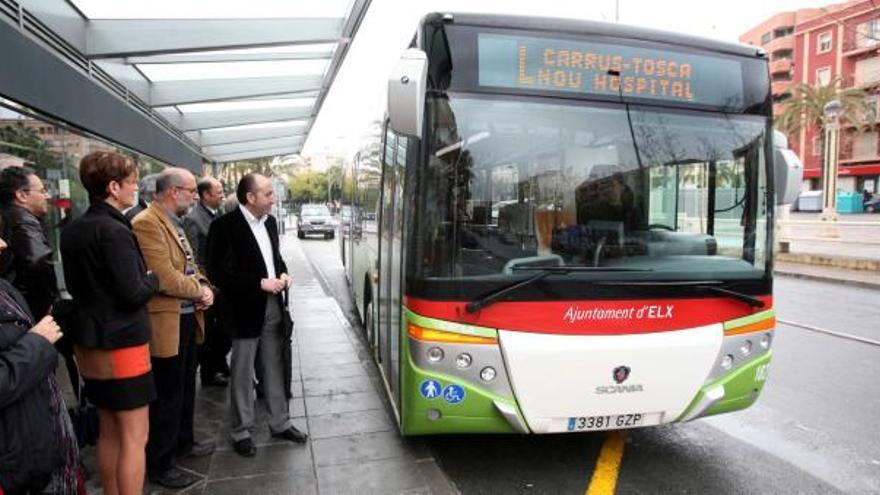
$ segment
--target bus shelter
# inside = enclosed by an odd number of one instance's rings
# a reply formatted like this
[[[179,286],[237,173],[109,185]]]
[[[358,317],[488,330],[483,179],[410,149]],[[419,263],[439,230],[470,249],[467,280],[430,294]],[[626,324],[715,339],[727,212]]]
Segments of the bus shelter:
[[[300,152],[371,0],[342,0],[294,2],[107,2],[99,0],[0,0],[0,45],[4,57],[0,73],[0,103],[18,113],[34,112],[44,117],[163,162],[201,171],[204,165]]]

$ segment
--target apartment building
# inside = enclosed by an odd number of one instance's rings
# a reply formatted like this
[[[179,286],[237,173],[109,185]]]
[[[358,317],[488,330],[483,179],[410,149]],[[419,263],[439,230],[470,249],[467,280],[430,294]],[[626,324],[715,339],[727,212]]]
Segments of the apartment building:
[[[870,124],[864,127],[846,126],[841,130],[839,164],[839,188],[843,190],[880,192],[880,148],[878,144],[878,130],[879,126],[878,95],[880,91],[880,3],[869,0],[854,0],[815,9],[807,9],[776,14],[741,36],[739,41],[763,47],[770,56],[770,72],[775,111],[780,111],[782,105],[791,95],[790,91],[796,84],[824,85],[841,75],[843,87],[855,87],[865,90],[875,111]],[[790,144],[805,164],[805,189],[821,189],[822,150],[821,129],[809,128],[790,138]]]

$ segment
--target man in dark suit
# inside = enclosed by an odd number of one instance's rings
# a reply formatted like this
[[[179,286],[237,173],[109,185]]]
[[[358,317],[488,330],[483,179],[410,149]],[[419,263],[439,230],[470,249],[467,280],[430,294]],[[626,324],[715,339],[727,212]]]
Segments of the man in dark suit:
[[[230,433],[235,452],[249,458],[257,453],[249,431],[253,428],[255,393],[252,379],[258,348],[263,371],[262,382],[265,400],[269,414],[269,429],[273,436],[299,443],[305,443],[308,437],[293,426],[285,389],[282,320],[282,293],[290,286],[291,280],[280,254],[277,221],[270,213],[275,200],[271,180],[259,174],[249,173],[239,181],[236,193],[240,206],[217,219],[211,224],[208,240],[208,277],[219,289],[218,316],[232,336],[231,387],[232,423]]]
[[[218,179],[205,177],[199,181],[197,186],[199,201],[184,218],[184,227],[187,237],[194,252],[195,259],[202,273],[207,273],[207,237],[211,223],[218,215],[218,210],[224,198],[222,186]],[[227,334],[221,331],[216,321],[216,311],[210,307],[205,313],[205,342],[198,346],[197,354],[202,386],[226,386],[228,382],[229,370],[225,357],[231,348],[231,342]]]

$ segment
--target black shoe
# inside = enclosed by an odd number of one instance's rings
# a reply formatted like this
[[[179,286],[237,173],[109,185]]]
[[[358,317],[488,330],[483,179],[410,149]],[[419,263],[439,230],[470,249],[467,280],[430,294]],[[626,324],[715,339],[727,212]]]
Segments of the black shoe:
[[[222,373],[218,372],[206,376],[202,376],[201,381],[202,386],[209,386],[224,387],[228,385],[229,381]]]
[[[214,452],[216,443],[209,441],[200,442],[196,440],[193,444],[186,448],[183,448],[178,451],[178,457],[183,458],[198,458],[210,455]]]
[[[149,474],[149,479],[152,483],[157,484],[170,489],[180,489],[185,488],[195,483],[201,479],[199,476],[188,472],[176,466],[173,466],[161,472]]]
[[[235,452],[244,457],[251,457],[255,456],[256,452],[256,448],[253,442],[250,438],[247,438],[233,442],[233,446]]]
[[[277,433],[273,433],[272,437],[286,440],[297,443],[305,443],[309,436],[303,433],[294,427],[291,427],[287,429]]]

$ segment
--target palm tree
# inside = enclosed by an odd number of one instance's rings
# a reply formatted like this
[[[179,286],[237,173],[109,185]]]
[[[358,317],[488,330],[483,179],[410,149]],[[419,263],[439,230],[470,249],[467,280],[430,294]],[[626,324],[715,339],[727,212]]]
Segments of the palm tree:
[[[868,95],[863,90],[856,88],[843,88],[843,77],[837,76],[826,85],[820,86],[812,86],[802,83],[793,88],[791,97],[783,103],[783,111],[776,117],[776,127],[787,134],[792,135],[808,128],[822,128],[824,124],[824,108],[827,103],[833,100],[838,100],[841,104],[843,109],[840,118],[841,123],[847,123],[859,126],[866,125],[873,116],[871,107],[866,99]]]

